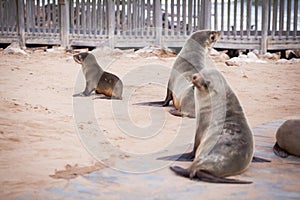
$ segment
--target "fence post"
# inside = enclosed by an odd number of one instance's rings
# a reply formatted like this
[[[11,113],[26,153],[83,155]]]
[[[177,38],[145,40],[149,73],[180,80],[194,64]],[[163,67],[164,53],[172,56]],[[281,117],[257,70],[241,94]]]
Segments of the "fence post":
[[[162,42],[162,16],[161,5],[161,1],[159,0],[154,0],[154,19],[155,35],[155,45],[160,46],[162,45],[161,40]]]
[[[210,0],[201,0],[200,17],[201,20],[199,28],[200,28],[200,30],[206,29],[210,29],[211,16],[210,7],[210,2],[211,4]]]
[[[109,46],[110,48],[114,48],[115,42],[114,32],[115,28],[115,16],[114,1],[110,0],[107,0],[108,12],[108,28],[109,42]]]
[[[18,31],[19,43],[20,47],[25,47],[25,29],[24,16],[25,18],[24,13],[24,4],[23,0],[17,0],[17,21]]]
[[[61,46],[67,49],[69,48],[69,28],[70,30],[69,21],[69,0],[59,0],[59,8],[61,18],[60,25],[60,30],[61,42]]]
[[[262,1],[262,28],[261,43],[260,50],[262,54],[265,54],[267,52],[268,46],[268,24],[269,8],[268,10],[269,4],[269,0],[266,0]]]

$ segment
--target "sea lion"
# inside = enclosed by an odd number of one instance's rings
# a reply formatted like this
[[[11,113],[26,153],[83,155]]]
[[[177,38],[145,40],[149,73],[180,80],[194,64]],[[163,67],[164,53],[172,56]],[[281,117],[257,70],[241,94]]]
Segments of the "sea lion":
[[[168,106],[172,99],[175,109],[171,109],[169,112],[176,116],[188,117],[195,118],[195,108],[194,91],[191,78],[193,74],[198,72],[204,67],[206,63],[206,59],[208,48],[212,46],[216,42],[220,35],[220,31],[202,30],[195,32],[188,38],[176,59],[171,70],[170,76],[168,81],[167,92],[166,96],[164,101],[150,102],[139,103],[136,105]]]
[[[273,152],[278,156],[284,158],[288,157],[290,155],[300,156],[300,119],[291,119],[286,121],[278,128],[278,129],[276,133],[276,142],[273,148]]]
[[[243,110],[237,97],[230,87],[221,73],[216,68],[204,68],[198,73],[193,75],[192,80],[195,87],[196,123],[196,130],[195,143],[196,151],[195,158],[190,167],[186,169],[176,166],[170,166],[171,170],[182,176],[193,178],[197,177],[201,180],[209,182],[222,183],[237,183],[244,184],[252,182],[226,178],[224,177],[241,174],[246,170],[250,164],[253,156],[254,146],[254,142],[253,135],[249,126]]]
[[[118,99],[122,99],[123,85],[122,81],[115,75],[111,73],[104,71],[97,62],[97,61],[94,55],[90,53],[86,52],[82,52],[73,56],[73,58],[77,63],[82,65],[82,69],[86,82],[86,86],[84,91],[78,94],[74,94],[73,96],[88,96],[94,91],[94,89],[97,94],[103,94],[108,97]]]

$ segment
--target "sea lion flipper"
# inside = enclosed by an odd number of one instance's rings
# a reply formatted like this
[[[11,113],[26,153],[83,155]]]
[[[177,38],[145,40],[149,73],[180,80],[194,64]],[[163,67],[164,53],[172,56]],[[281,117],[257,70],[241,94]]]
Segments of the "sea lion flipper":
[[[193,151],[191,152],[182,154],[177,160],[178,161],[193,161],[195,157],[195,153]]]
[[[82,92],[80,93],[74,94],[71,96],[76,97],[86,97],[88,95],[86,95]]]
[[[156,101],[152,102],[143,102],[131,104],[134,105],[149,106],[159,107],[163,107],[163,106],[165,102],[166,101]]]
[[[196,175],[198,179],[206,182],[217,183],[221,183],[238,184],[250,184],[253,182],[249,181],[245,181],[236,179],[232,179],[219,177],[214,176],[204,171],[199,170],[199,171],[196,172]],[[188,170],[178,166],[170,166],[170,169],[177,174],[181,176],[187,177],[194,178]]]
[[[169,106],[170,101],[173,99],[172,92],[168,87],[167,92],[167,94],[165,100],[163,102],[162,106],[164,107]]]
[[[225,178],[219,177],[214,176],[206,172],[199,170],[196,174],[199,179],[203,181],[215,183],[221,183],[238,184],[250,184],[253,182],[249,181],[245,181],[234,179]]]
[[[289,156],[289,153],[280,147],[277,142],[276,142],[273,148],[273,152],[276,153],[274,154],[280,157],[285,158]]]
[[[188,177],[190,177],[190,174],[188,170],[178,166],[170,166],[170,169],[177,174],[181,176]]]
[[[181,161],[193,161],[194,159],[194,155],[195,155],[193,151],[192,152],[180,154],[178,154],[167,156],[157,158],[157,160],[166,160]]]
[[[252,161],[253,162],[271,162],[271,161],[266,159],[255,156],[253,156]]]

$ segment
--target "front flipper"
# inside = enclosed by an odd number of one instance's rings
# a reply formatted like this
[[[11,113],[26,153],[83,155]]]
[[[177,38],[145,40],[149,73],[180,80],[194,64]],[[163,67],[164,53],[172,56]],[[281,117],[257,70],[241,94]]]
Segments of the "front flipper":
[[[85,95],[82,91],[81,93],[71,95],[74,97],[85,97],[89,95]]]
[[[255,156],[253,156],[252,161],[253,162],[271,162],[271,161],[266,159]]]
[[[244,181],[235,179],[231,179],[219,177],[214,176],[204,171],[199,171],[194,175],[196,176],[191,175],[189,171],[188,170],[178,166],[170,166],[170,169],[177,174],[184,177],[188,177],[192,179],[195,178],[197,178],[202,181],[214,183],[218,183],[237,184],[250,184],[253,182],[249,181]]]
[[[182,117],[196,118],[195,117],[195,116],[191,114],[187,113],[183,113],[178,110],[174,108],[175,109],[171,109],[170,108],[169,113],[175,116]]]
[[[276,153],[274,154],[280,157],[285,158],[289,156],[289,153],[280,147],[277,142],[276,142],[273,148],[273,152]]]

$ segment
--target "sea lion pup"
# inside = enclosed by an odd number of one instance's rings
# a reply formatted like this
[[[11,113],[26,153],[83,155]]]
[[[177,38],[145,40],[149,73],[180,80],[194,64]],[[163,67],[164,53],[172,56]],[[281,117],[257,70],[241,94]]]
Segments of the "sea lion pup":
[[[93,54],[86,52],[85,52],[77,54],[73,56],[73,58],[77,63],[82,65],[82,69],[86,82],[86,86],[84,91],[78,94],[74,94],[73,96],[88,96],[94,91],[94,89],[97,94],[104,94],[105,96],[117,99],[122,99],[123,85],[122,81],[115,75],[104,71],[97,62],[96,58]]]
[[[189,168],[185,169],[174,165],[170,167],[174,172],[182,176],[193,178],[197,177],[201,180],[209,182],[222,183],[237,183],[244,184],[252,182],[225,178],[226,177],[241,174],[247,169],[251,162],[253,155],[254,147],[253,136],[248,124],[242,108],[237,97],[232,90],[221,73],[216,68],[204,68],[200,73],[193,75],[192,80],[195,87],[196,121],[196,130],[195,143],[197,147],[194,161]]]
[[[176,59],[171,70],[167,88],[167,92],[166,97],[164,101],[152,102],[139,103],[136,105],[168,106],[172,99],[175,109],[171,109],[169,112],[176,116],[188,117],[195,118],[195,108],[194,91],[191,78],[194,73],[198,73],[206,64],[206,59],[208,48],[212,46],[216,42],[220,35],[219,31],[201,30],[194,33],[188,38]]]
[[[278,156],[284,158],[288,157],[290,155],[300,156],[300,119],[295,119],[291,120],[288,120],[283,123],[278,129],[276,133],[276,142],[273,148],[273,152]]]

